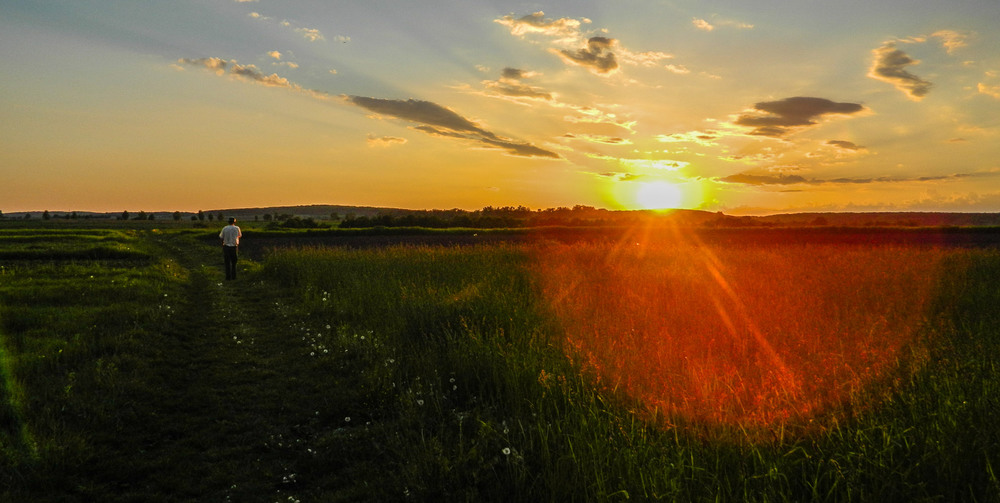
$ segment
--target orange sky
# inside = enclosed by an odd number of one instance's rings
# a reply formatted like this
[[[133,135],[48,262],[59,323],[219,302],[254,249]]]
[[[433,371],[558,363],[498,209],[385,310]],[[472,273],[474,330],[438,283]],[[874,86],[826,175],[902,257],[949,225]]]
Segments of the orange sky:
[[[1000,45],[994,26],[1000,7],[989,1],[907,1],[826,3],[767,0],[753,3],[639,0],[625,4],[557,1],[542,5],[505,2],[356,2],[196,1],[108,6],[95,0],[50,5],[21,2],[0,7],[0,51],[5,61],[0,99],[0,211],[163,211],[302,204],[335,204],[421,208],[466,208],[518,205],[540,208],[581,204],[610,208],[677,206],[739,214],[799,211],[997,211],[1000,207]]]

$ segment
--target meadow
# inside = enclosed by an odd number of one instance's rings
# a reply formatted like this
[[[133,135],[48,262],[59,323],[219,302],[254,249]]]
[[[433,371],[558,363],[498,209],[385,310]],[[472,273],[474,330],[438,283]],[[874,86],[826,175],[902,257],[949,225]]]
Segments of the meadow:
[[[674,228],[637,228],[590,235],[539,232],[477,245],[473,238],[442,244],[337,247],[337,234],[297,247],[294,232],[249,249],[233,282],[224,282],[213,230],[0,228],[0,501],[818,501],[1000,501],[1000,368],[1000,252],[991,247],[956,247],[936,242],[868,243],[825,235],[825,239],[746,239],[747,231],[717,234]]]

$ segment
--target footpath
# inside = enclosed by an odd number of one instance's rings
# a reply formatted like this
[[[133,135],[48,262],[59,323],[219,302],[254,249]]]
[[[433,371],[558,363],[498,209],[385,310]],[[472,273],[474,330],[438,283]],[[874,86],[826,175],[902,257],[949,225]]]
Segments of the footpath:
[[[357,435],[345,434],[344,419],[360,391],[352,391],[350,370],[343,367],[318,369],[309,357],[310,347],[280,310],[273,296],[246,274],[233,281],[223,280],[221,251],[194,241],[173,242],[176,237],[151,236],[184,271],[189,279],[167,330],[148,347],[149,373],[143,378],[145,395],[136,398],[136,420],[122,425],[122,457],[107,462],[118,466],[94,467],[101,473],[118,472],[120,479],[110,482],[122,500],[189,501],[243,502],[268,501],[355,501],[364,497],[351,485],[351,470],[359,467],[344,455],[354,450],[364,459],[367,448]],[[312,378],[321,370],[322,380]]]

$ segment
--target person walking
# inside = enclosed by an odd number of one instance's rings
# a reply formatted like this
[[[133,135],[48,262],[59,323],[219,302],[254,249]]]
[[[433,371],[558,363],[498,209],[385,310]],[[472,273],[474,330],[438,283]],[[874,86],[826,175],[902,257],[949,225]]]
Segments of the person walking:
[[[242,237],[241,229],[236,225],[236,220],[233,216],[228,219],[228,225],[221,230],[219,237],[222,241],[224,256],[224,261],[226,280],[235,280],[236,278],[239,239]]]

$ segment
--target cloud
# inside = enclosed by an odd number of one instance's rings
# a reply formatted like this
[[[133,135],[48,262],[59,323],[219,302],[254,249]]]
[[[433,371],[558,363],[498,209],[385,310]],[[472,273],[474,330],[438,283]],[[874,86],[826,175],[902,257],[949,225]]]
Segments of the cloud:
[[[379,137],[373,134],[369,134],[367,138],[367,142],[370,147],[388,147],[396,145],[401,145],[407,143],[408,140],[404,138],[385,136]]]
[[[495,20],[495,22],[507,27],[513,35],[520,37],[530,34],[540,34],[552,37],[567,39],[575,39],[579,37],[580,25],[592,22],[588,19],[579,20],[566,18],[556,19],[547,19],[543,11],[539,11],[516,19],[511,14]]]
[[[854,103],[838,103],[824,98],[808,97],[792,97],[780,101],[762,102],[756,103],[752,112],[742,114],[734,121],[736,125],[754,128],[750,134],[759,136],[782,137],[789,133],[791,128],[809,127],[818,124],[817,119],[825,115],[845,115],[852,114],[865,110],[862,105]]]
[[[537,34],[554,38],[553,45],[548,51],[558,55],[565,63],[584,67],[599,75],[609,75],[619,70],[621,64],[644,66],[655,66],[662,60],[672,58],[672,55],[658,51],[634,52],[625,48],[618,40],[600,35],[584,34],[581,30],[581,25],[592,23],[589,19],[584,18],[580,20],[566,18],[556,19],[545,18],[542,11],[519,18],[508,15],[494,21],[507,27],[513,35],[524,38],[529,34]],[[681,72],[675,70],[680,67],[669,68],[676,73],[685,73],[686,69]],[[595,32],[604,33],[604,29]]]
[[[701,30],[710,31],[714,30],[714,26],[704,19],[695,18],[691,21],[695,27]]]
[[[194,59],[188,58],[181,58],[176,62],[185,65],[200,67],[213,71],[219,75],[224,74],[229,63],[228,61],[220,58],[210,57],[208,58],[198,58]],[[182,68],[179,65],[178,68]]]
[[[182,69],[182,65],[204,68],[214,72],[218,75],[223,75],[227,73],[239,79],[270,87],[288,88],[295,90],[302,90],[302,88],[275,73],[268,75],[262,72],[254,64],[241,65],[235,60],[225,60],[220,58],[211,57],[194,59],[188,58],[177,59],[178,67]]]
[[[275,50],[269,52],[266,54],[276,60],[281,60],[282,56],[282,55],[279,51]]]
[[[412,99],[400,100],[355,96],[345,96],[347,102],[382,116],[392,117],[419,124],[413,128],[432,135],[468,140],[504,150],[513,155],[531,157],[561,158],[558,154],[523,142],[501,137],[485,129],[447,108],[432,102]]]
[[[962,33],[950,30],[940,30],[930,35],[933,37],[940,38],[942,45],[946,50],[948,54],[953,54],[956,50],[967,46],[966,40],[968,36]]]
[[[289,28],[311,42],[325,41],[324,35],[318,29],[301,27],[297,26],[290,21],[284,20],[278,23],[281,27]],[[251,12],[247,16],[260,21],[269,22],[274,18],[263,15],[258,12]],[[339,36],[335,40],[342,42],[346,42],[350,40],[349,37]]]
[[[694,131],[683,133],[678,133],[667,135],[661,135],[657,136],[657,140],[664,143],[693,143],[704,146],[712,146],[716,145],[716,140],[723,136],[716,131],[711,130],[706,132],[698,131]]]
[[[830,140],[825,143],[828,145],[834,146],[839,148],[854,151],[865,150],[866,147],[858,145],[852,142],[843,140]]]
[[[799,184],[811,185],[830,184],[863,184],[886,183],[934,182],[950,180],[955,180],[974,177],[996,176],[998,173],[988,172],[980,173],[962,173],[947,175],[942,175],[915,177],[880,177],[860,178],[808,179],[798,175],[740,173],[717,179],[721,182],[739,184],[760,186],[769,185],[776,185],[781,186]]]
[[[535,76],[535,73],[509,67],[502,69],[501,76],[497,81],[484,81],[483,84],[489,89],[501,95],[516,98],[523,98],[544,100],[549,101],[553,99],[553,94],[541,88],[528,85],[521,82],[521,80],[530,78]]]
[[[745,173],[740,173],[728,176],[719,179],[719,181],[726,183],[750,185],[787,185],[792,184],[807,183],[806,179],[797,175],[786,175],[782,174],[776,175],[760,175]]]
[[[909,72],[905,68],[909,66],[918,64],[921,62],[910,57],[903,51],[898,49],[894,41],[889,41],[872,51],[873,62],[868,75],[871,78],[892,84],[910,98],[915,101],[920,101],[929,91],[933,87],[931,83]]]
[[[317,29],[313,29],[309,28],[300,27],[298,28],[294,28],[294,31],[302,35],[303,37],[311,42],[315,42],[325,40],[325,38],[321,32]],[[288,24],[282,23],[286,26],[290,26]]]
[[[589,39],[585,47],[574,51],[568,50],[553,50],[568,63],[574,64],[585,67],[597,74],[609,74],[618,69],[619,65],[615,54],[611,49],[617,44],[617,40],[600,36],[596,36]]]
[[[562,137],[571,140],[581,140],[599,144],[612,145],[631,145],[633,141],[620,137],[615,137],[602,135],[584,134],[577,134],[567,133]]]

